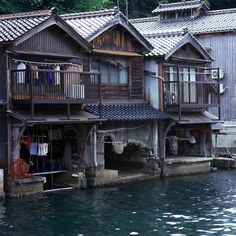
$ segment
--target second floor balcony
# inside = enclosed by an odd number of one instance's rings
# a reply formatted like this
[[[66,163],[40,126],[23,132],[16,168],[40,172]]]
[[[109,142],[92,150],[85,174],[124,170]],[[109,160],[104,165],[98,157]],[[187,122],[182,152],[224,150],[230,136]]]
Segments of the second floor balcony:
[[[170,67],[165,68],[165,73],[163,85],[163,95],[164,109],[169,112],[178,112],[180,113],[186,111],[193,112],[206,110],[211,107],[219,107],[220,103],[220,81],[218,76],[219,74],[218,69],[202,69],[191,67],[168,66]],[[216,72],[214,78],[212,73],[212,71]]]
[[[74,71],[57,71],[42,69],[36,70],[11,70],[11,97],[13,102],[24,103],[49,103],[47,104],[66,103],[71,104],[76,103],[80,104],[93,103],[99,102],[101,97],[101,84],[100,77],[99,73],[80,72]]]

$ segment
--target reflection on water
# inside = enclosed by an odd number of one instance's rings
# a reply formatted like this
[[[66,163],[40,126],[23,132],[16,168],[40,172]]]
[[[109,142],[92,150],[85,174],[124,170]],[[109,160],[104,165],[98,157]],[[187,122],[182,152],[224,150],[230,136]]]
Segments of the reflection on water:
[[[139,184],[134,184],[117,188],[60,192],[46,194],[42,196],[37,196],[18,199],[8,199],[0,202],[0,229],[1,235],[25,235],[30,236],[38,235],[49,236],[53,235],[98,236],[107,236],[144,235],[144,236],[155,235],[236,235],[236,180],[236,171],[230,172],[219,172],[205,175],[182,177],[166,179],[164,183],[158,180]]]

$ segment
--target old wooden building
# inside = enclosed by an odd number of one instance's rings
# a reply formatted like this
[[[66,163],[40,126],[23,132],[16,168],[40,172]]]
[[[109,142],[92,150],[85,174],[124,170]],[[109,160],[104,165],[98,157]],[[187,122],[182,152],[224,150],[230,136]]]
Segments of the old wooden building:
[[[165,152],[163,156],[163,162],[165,175],[174,175],[191,173],[210,172],[210,162],[212,159],[212,131],[211,126],[218,121],[219,118],[206,111],[209,107],[219,108],[219,81],[211,79],[212,68],[211,66],[212,58],[208,53],[194,37],[188,32],[167,33],[151,34],[145,37],[154,46],[154,50],[147,54],[145,66],[146,95],[154,105],[162,108],[172,117],[172,121],[163,127]],[[158,86],[153,85],[158,84]]]
[[[187,1],[168,4],[161,4],[152,12],[155,16],[147,18],[133,20],[132,22],[139,31],[144,35],[152,34],[153,33],[183,31],[187,30],[193,34],[213,58],[212,67],[219,68],[220,86],[220,94],[221,106],[220,111],[221,117],[224,121],[224,125],[227,129],[222,132],[229,134],[227,136],[218,134],[218,142],[215,143],[215,147],[218,147],[218,151],[226,153],[231,152],[235,152],[235,127],[235,120],[236,116],[235,103],[235,61],[236,49],[235,45],[236,9],[212,10],[201,0],[195,0],[193,1]],[[215,79],[217,72],[213,71],[212,74],[212,79]],[[210,109],[210,111],[216,114],[216,109]],[[229,148],[227,152],[226,147]]]
[[[152,159],[157,160],[161,153],[160,138],[158,132],[160,123],[164,122],[169,119],[168,115],[157,108],[152,107],[145,98],[144,69],[144,54],[150,52],[153,48],[151,44],[138,32],[123,14],[116,9],[93,12],[61,15],[63,19],[89,42],[91,43],[94,48],[92,55],[85,55],[84,62],[85,67],[88,71],[101,73],[101,95],[102,103],[101,118],[108,120],[99,125],[97,132],[97,141],[98,165],[101,169],[105,168],[118,170],[121,169],[145,169],[148,159]],[[85,105],[85,109],[95,115],[98,115],[98,105]]]
[[[77,173],[83,172],[86,167],[94,166],[94,132],[92,132],[99,117],[84,111],[84,104],[91,103],[100,104],[100,78],[98,73],[84,72],[82,54],[92,52],[92,46],[58,16],[56,8],[51,10],[31,12],[0,16],[1,33],[0,38],[1,51],[0,55],[1,65],[0,96],[1,104],[0,113],[1,123],[0,152],[1,166],[5,171],[5,190],[7,194],[12,196],[40,192],[45,188],[55,188],[54,181],[59,173]],[[66,176],[64,176],[62,184],[66,184]],[[83,184],[77,180],[77,185]]]

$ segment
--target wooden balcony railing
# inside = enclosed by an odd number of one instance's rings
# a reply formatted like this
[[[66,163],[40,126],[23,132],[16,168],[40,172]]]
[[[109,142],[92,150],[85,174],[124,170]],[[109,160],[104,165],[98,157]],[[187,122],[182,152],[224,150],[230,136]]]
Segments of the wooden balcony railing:
[[[97,73],[82,72],[68,71],[62,71],[44,70],[40,69],[36,71],[34,70],[27,71],[25,70],[11,70],[11,96],[14,101],[32,101],[42,103],[52,103],[56,102],[60,103],[86,103],[97,102],[100,100],[101,92],[101,86],[100,75]]]

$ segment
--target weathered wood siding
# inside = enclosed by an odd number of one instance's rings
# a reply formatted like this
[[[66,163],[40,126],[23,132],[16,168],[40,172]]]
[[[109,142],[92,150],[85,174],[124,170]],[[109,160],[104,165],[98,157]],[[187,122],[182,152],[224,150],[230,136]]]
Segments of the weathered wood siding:
[[[142,53],[143,47],[130,33],[121,27],[117,26],[112,30],[108,30],[103,33],[96,38],[91,42],[92,46],[97,49],[115,50],[122,51],[126,51]]]
[[[131,99],[143,99],[144,97],[144,64],[143,57],[134,57],[131,64]]]
[[[200,53],[190,44],[187,44],[183,46],[172,55],[172,56],[181,58],[181,57],[185,58],[198,59],[204,59]]]
[[[3,166],[4,161],[7,157],[7,129],[6,110],[6,106],[0,106],[0,168],[4,167]],[[3,53],[4,52],[0,52],[0,70],[1,74],[0,81],[0,100],[7,101],[7,88],[6,83],[7,85],[6,79],[7,81],[6,66],[6,59]]]
[[[56,26],[52,26],[38,33],[22,43],[15,48],[15,50],[17,50],[27,52],[31,52],[40,53],[45,55],[53,53],[54,54],[61,56],[65,55],[68,56],[74,56],[78,57],[80,54],[80,49],[77,43],[68,35],[62,30],[58,27]]]
[[[236,118],[236,77],[236,34],[232,32],[233,33],[219,33],[215,34],[197,35],[196,36],[202,45],[210,48],[210,53],[214,60],[213,67],[219,67],[225,72],[224,77],[221,82],[224,86],[229,88],[225,93],[221,95],[221,118],[225,120],[235,120]],[[215,112],[214,110],[211,111]]]
[[[138,56],[136,57],[129,57],[131,61],[130,69],[129,80],[128,84],[106,84],[102,85],[102,99],[108,99],[117,100],[124,99],[122,100],[133,99],[144,99],[144,91],[143,60],[143,56]],[[118,26],[113,29],[106,31],[100,35],[91,42],[92,46],[96,49],[102,49],[114,51],[124,51],[133,52],[141,54],[144,49],[142,45],[127,31],[123,27]],[[115,55],[114,54],[114,58],[119,59],[119,56]],[[111,57],[113,56],[108,54],[107,57]],[[106,57],[104,53],[103,57]]]
[[[109,99],[118,100],[125,99],[125,100],[129,99],[129,92],[128,85],[102,85],[102,99],[106,99],[111,100]]]

